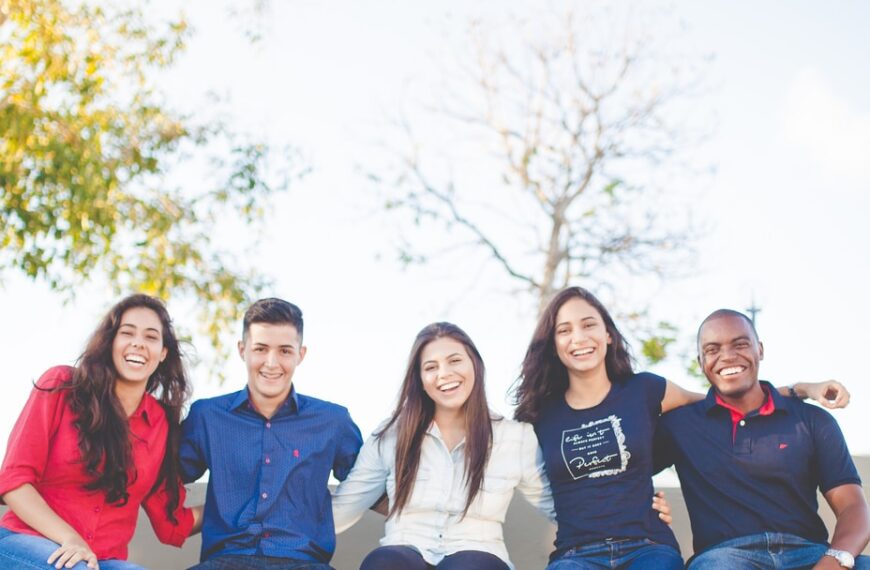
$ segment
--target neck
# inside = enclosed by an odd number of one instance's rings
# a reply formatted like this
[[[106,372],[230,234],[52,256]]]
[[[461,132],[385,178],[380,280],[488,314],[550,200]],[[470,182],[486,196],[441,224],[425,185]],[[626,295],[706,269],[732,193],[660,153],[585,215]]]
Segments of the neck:
[[[759,382],[756,382],[752,388],[742,394],[727,396],[720,393],[719,396],[724,402],[735,408],[744,414],[751,412],[760,408],[764,403],[767,396],[763,388]]]
[[[465,409],[444,409],[436,407],[434,416],[434,420],[438,427],[442,432],[449,431],[465,430],[466,420]]]
[[[269,420],[285,402],[289,396],[289,392],[282,398],[264,398],[256,395],[249,391],[249,398],[256,411]]]
[[[116,379],[114,387],[115,394],[122,406],[127,417],[131,416],[139,406],[145,393],[145,383],[141,382],[130,384]]]
[[[611,388],[611,382],[607,376],[606,371],[602,369],[583,374],[584,373],[577,373],[569,372],[569,385],[565,395],[566,401],[570,407],[577,409],[583,409],[592,407],[602,402],[609,392]]]

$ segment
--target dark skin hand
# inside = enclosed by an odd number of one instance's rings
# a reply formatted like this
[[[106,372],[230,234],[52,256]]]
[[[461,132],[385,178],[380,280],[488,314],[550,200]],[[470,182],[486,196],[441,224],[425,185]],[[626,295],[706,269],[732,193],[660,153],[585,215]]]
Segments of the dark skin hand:
[[[837,521],[831,542],[832,548],[849,552],[854,555],[860,554],[870,540],[870,511],[861,486],[856,484],[846,484],[833,488],[824,494],[825,498],[836,516]],[[842,568],[832,556],[823,556],[814,567],[814,570],[836,570]]]

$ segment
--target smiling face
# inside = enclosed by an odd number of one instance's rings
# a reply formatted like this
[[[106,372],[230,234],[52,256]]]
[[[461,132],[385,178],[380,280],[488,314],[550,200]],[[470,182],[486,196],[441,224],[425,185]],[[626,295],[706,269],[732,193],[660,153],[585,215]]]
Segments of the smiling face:
[[[118,376],[117,381],[121,383],[140,384],[144,390],[148,380],[166,356],[168,350],[164,347],[162,323],[156,312],[146,307],[135,307],[124,311],[112,344],[112,360]]]
[[[420,359],[420,373],[423,387],[425,392],[434,402],[437,411],[457,411],[463,408],[471,393],[475,383],[475,375],[473,362],[464,345],[455,339],[448,337],[440,337],[430,342],[423,348]]]
[[[607,331],[604,321],[599,311],[582,298],[574,297],[564,303],[559,309],[556,317],[554,331],[554,340],[556,352],[559,359],[566,368],[570,377],[578,377],[605,371],[605,359],[611,338]]]
[[[746,398],[756,398],[763,393],[758,381],[759,366],[763,356],[763,346],[758,340],[751,326],[744,318],[734,315],[725,315],[712,317],[702,325],[698,335],[699,353],[699,362],[707,378],[723,398],[731,403],[735,403]]]
[[[292,386],[292,378],[296,368],[302,361],[306,352],[306,347],[302,346],[297,330],[292,324],[251,323],[244,340],[238,343],[239,353],[246,365],[248,373],[248,386],[250,398],[259,411],[268,417],[287,399]]]

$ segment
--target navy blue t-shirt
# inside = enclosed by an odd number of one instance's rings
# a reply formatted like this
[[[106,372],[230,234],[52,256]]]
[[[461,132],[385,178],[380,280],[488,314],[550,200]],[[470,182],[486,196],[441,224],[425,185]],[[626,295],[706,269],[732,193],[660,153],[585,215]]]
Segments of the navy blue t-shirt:
[[[588,409],[576,410],[568,406],[563,395],[547,403],[534,427],[542,450],[552,490],[557,520],[556,556],[573,547],[610,538],[644,538],[679,549],[673,533],[652,508],[653,438],[666,386],[665,378],[648,373],[638,373],[623,382],[614,382],[608,394],[600,404]]]
[[[837,422],[825,409],[783,396],[765,382],[775,410],[769,416],[750,411],[734,430],[729,410],[716,403],[715,392],[711,388],[706,399],[671,411],[662,417],[656,439],[656,461],[658,469],[675,463],[690,517],[696,554],[726,540],[764,532],[788,533],[819,543],[826,543],[828,535],[824,523],[818,515],[817,489],[823,492],[844,484],[861,483]]]

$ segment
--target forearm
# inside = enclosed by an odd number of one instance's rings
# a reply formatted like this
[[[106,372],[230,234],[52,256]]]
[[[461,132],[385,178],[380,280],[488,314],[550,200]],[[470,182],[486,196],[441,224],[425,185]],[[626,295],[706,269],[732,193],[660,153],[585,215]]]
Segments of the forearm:
[[[866,504],[857,503],[843,510],[838,516],[831,541],[831,549],[844,550],[856,556],[862,552],[870,540],[870,511]]]
[[[47,504],[41,495],[29,482],[3,495],[3,500],[14,513],[25,523],[45,537],[61,545],[73,538],[81,539],[80,535]]]
[[[190,536],[197,534],[202,530],[203,519],[203,515],[204,505],[198,505],[191,507],[191,511],[193,515],[193,525],[190,532]]]

